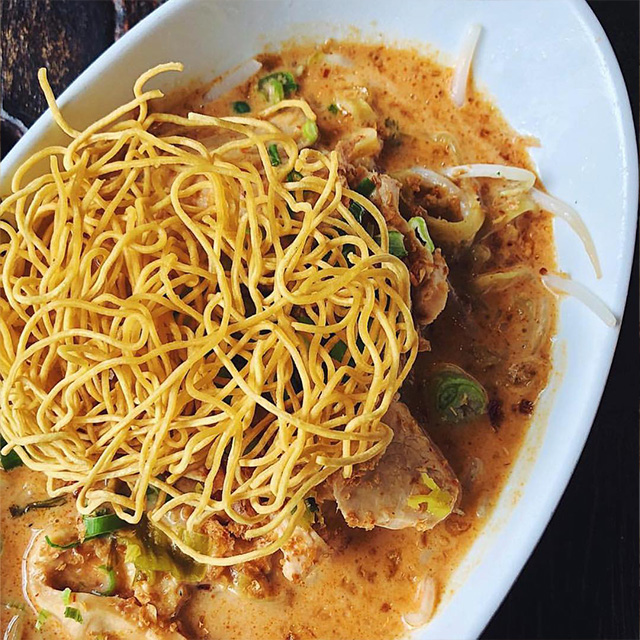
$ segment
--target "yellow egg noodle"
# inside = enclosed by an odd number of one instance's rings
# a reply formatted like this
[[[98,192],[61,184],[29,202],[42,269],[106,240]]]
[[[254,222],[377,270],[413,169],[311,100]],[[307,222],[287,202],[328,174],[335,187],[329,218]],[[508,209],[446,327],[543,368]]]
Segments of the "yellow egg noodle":
[[[171,62],[144,73],[135,84],[133,100],[79,132],[64,121],[42,70],[39,78],[55,120],[72,142],[35,152],[14,175],[11,194],[0,204],[0,429],[8,444],[30,468],[45,472],[50,495],[74,494],[81,515],[109,505],[125,521],[136,524],[145,513],[184,552],[199,562],[224,566],[270,554],[284,544],[305,513],[301,501],[332,473],[350,476],[354,465],[370,460],[385,450],[393,434],[382,418],[416,358],[418,340],[411,315],[409,273],[401,261],[389,254],[385,219],[370,201],[345,187],[338,173],[338,154],[305,148],[267,119],[276,112],[297,109],[313,121],[314,113],[303,100],[285,100],[254,117],[178,116],[149,110],[149,102],[164,94],[143,87],[154,75],[183,67]],[[245,525],[244,538],[256,542],[248,551],[225,557],[199,552],[170,526],[171,516],[182,512],[187,531],[197,531],[213,515]],[[379,229],[370,236],[348,210],[351,199],[367,210]],[[282,163],[272,167],[268,146],[276,144]],[[26,175],[45,160],[49,168],[31,180]],[[149,486],[160,491],[155,505],[147,504]]]

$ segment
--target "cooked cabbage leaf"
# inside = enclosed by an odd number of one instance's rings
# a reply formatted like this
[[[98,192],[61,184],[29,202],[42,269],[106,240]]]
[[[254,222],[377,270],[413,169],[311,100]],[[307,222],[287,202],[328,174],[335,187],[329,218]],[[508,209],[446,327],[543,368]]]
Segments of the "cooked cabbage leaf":
[[[152,574],[156,571],[169,573],[178,580],[184,582],[198,582],[203,579],[207,569],[206,565],[197,562],[185,554],[172,542],[170,538],[159,529],[151,524],[147,517],[143,517],[140,522],[132,532],[120,536],[121,541],[126,545],[125,562],[131,562],[139,570],[147,574]],[[195,532],[190,532],[182,528],[178,528],[180,536],[184,542],[201,553],[209,553],[210,539],[206,535]]]

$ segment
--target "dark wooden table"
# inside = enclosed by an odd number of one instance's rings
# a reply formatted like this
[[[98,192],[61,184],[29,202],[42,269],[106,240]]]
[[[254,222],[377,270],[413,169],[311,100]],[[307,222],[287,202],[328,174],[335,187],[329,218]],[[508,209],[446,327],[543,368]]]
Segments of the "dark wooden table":
[[[486,639],[547,638],[639,638],[638,538],[638,397],[640,389],[638,327],[638,251],[618,348],[602,402],[589,440],[570,484],[544,536],[511,591],[483,634]],[[36,69],[46,65],[54,91],[59,94],[80,72],[125,31],[161,4],[161,0],[53,0],[1,0],[2,48],[2,151],[4,155],[46,106],[35,81]],[[636,125],[638,121],[638,4],[633,0],[599,0],[590,3],[611,39],[622,67],[633,103]]]

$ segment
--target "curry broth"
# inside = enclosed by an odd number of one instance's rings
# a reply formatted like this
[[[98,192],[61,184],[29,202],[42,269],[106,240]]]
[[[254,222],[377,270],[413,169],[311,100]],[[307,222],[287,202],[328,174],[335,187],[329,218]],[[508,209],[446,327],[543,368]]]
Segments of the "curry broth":
[[[411,376],[402,390],[402,397],[444,453],[462,484],[462,499],[457,512],[429,532],[349,529],[325,502],[324,509],[334,528],[327,538],[334,554],[324,559],[304,585],[291,584],[276,570],[270,574],[272,597],[257,600],[238,595],[225,584],[197,589],[180,615],[188,638],[217,640],[266,639],[390,639],[408,630],[402,615],[417,608],[417,587],[425,576],[432,576],[441,591],[497,499],[519,450],[539,393],[547,383],[550,367],[550,347],[555,325],[555,306],[551,295],[532,280],[511,286],[508,296],[498,291],[479,298],[469,284],[471,275],[523,263],[537,271],[552,270],[555,264],[550,216],[528,213],[484,239],[485,253],[446,254],[453,289],[446,309],[425,332],[432,350],[420,354]],[[328,109],[343,92],[362,91],[376,114],[378,129],[386,130],[387,140],[378,163],[383,172],[420,165],[435,169],[456,164],[477,162],[511,164],[532,169],[526,146],[532,141],[514,132],[491,102],[473,90],[466,105],[458,110],[449,98],[450,70],[415,51],[329,41],[319,49],[351,61],[348,68],[326,64],[314,46],[294,46],[281,53],[262,55],[263,72],[275,69],[301,70],[299,91],[318,115],[319,144],[329,148],[353,128],[352,116]],[[34,630],[35,615],[25,605],[21,589],[21,558],[33,532],[56,520],[75,519],[70,506],[11,519],[8,505],[45,497],[44,483],[40,475],[22,468],[2,476],[2,603],[26,608],[24,640],[43,637]],[[489,415],[461,424],[442,423],[430,413],[423,384],[431,368],[442,361],[457,364],[476,377],[490,393]],[[176,112],[198,111],[214,115],[229,115],[233,100],[248,101],[254,113],[265,105],[252,80],[212,103],[205,103],[206,88],[172,100]],[[18,609],[2,607],[2,629],[6,629]],[[57,639],[54,620],[47,621],[46,638]]]

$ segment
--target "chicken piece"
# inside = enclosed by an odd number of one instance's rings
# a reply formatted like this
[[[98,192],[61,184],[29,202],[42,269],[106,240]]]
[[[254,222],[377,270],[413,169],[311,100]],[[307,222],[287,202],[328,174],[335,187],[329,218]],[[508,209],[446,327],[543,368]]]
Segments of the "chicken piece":
[[[310,527],[297,526],[291,537],[281,549],[283,554],[282,573],[286,579],[295,583],[302,582],[320,560],[330,552],[330,548],[318,534]]]
[[[68,586],[73,586],[74,590],[88,592],[104,590],[105,574],[99,567],[112,565],[112,554],[113,548],[111,539],[103,538],[94,540],[89,544],[66,550],[47,550],[50,558],[49,573],[50,585],[56,589],[63,589]],[[72,540],[80,537],[77,529],[69,527],[63,533],[57,529],[57,534],[61,540]]]
[[[309,574],[322,558],[330,553],[331,549],[312,527],[314,520],[324,522],[322,516],[318,520],[306,506],[308,518],[303,519],[303,523],[295,527],[291,536],[280,549],[283,555],[281,566],[282,573],[287,580],[296,583],[301,583]],[[288,523],[285,519],[275,530],[275,535],[280,536],[285,532]],[[332,499],[330,492],[326,490],[326,499]]]
[[[386,174],[373,174],[371,178],[376,186],[371,198],[381,211],[389,227],[402,233],[408,255],[405,259],[409,268],[412,288],[413,315],[418,326],[425,326],[433,322],[446,305],[449,288],[447,280],[448,268],[439,248],[432,253],[427,248],[416,236],[413,230],[399,212],[400,183]]]
[[[157,607],[150,602],[142,606],[135,597],[103,596],[85,592],[73,592],[68,605],[63,601],[63,590],[57,587],[63,576],[69,560],[69,567],[84,563],[80,559],[86,557],[72,550],[75,556],[68,552],[51,548],[47,545],[44,531],[34,536],[23,561],[23,574],[25,578],[25,592],[30,603],[36,611],[46,610],[57,619],[68,635],[70,640],[92,640],[103,633],[111,640],[187,640],[179,631],[176,623],[159,621]],[[78,611],[83,623],[65,615],[67,606]],[[95,569],[91,560],[91,556],[87,556],[84,568],[85,575]],[[92,580],[86,575],[85,580]]]
[[[156,618],[163,620],[169,620],[175,617],[180,609],[189,597],[190,592],[187,586],[183,584],[169,573],[158,571],[151,581],[142,576],[138,575],[133,565],[129,563],[127,567],[131,569],[134,574],[131,581],[134,597],[141,605],[145,606],[151,604],[156,608]]]
[[[370,529],[376,526],[390,529],[415,528],[421,531],[432,528],[450,514],[460,500],[460,484],[440,451],[414,419],[406,405],[400,402],[393,402],[385,415],[384,422],[394,430],[394,437],[374,469],[355,479],[344,479],[339,475],[333,483],[333,492],[338,507],[349,526]],[[430,505],[429,494],[432,498]]]

